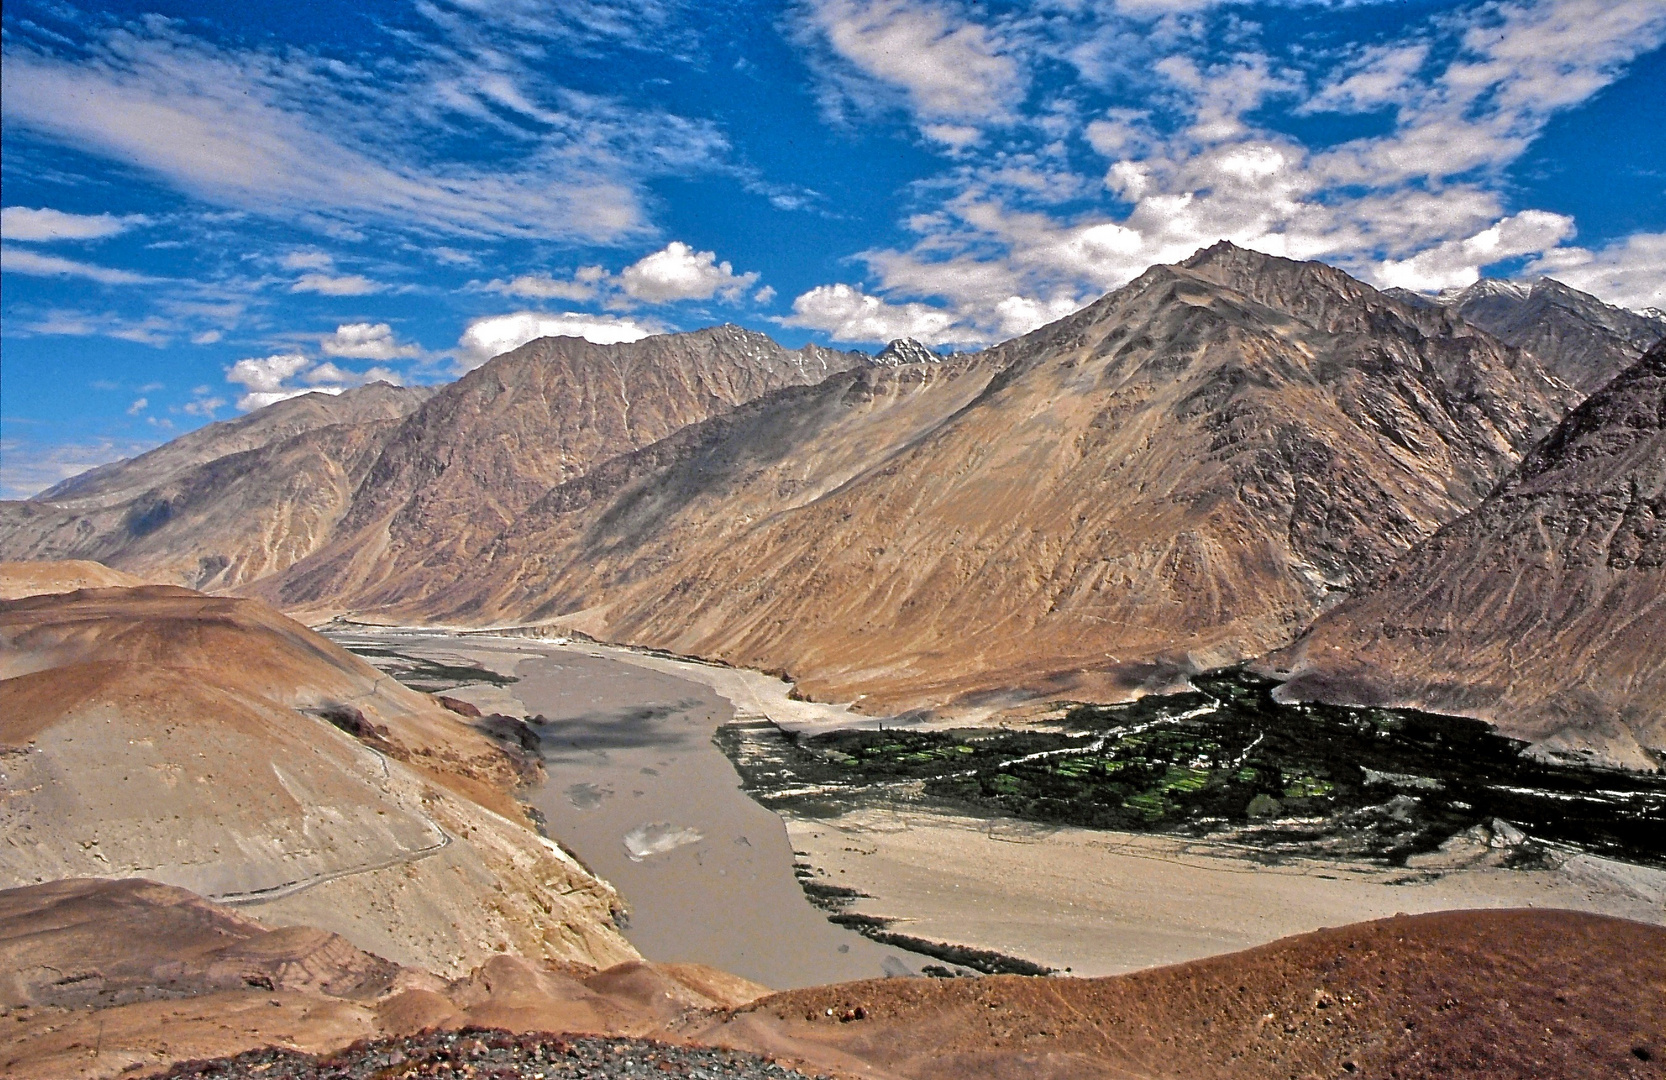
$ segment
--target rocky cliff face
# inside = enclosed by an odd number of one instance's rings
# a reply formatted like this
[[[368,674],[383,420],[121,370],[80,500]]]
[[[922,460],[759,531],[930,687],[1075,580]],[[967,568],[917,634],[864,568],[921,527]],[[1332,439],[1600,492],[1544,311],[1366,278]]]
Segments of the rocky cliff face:
[[[1404,705],[1477,716],[1550,752],[1591,750],[1606,763],[1652,768],[1666,760],[1666,520],[1666,350],[1663,343],[1578,407],[1474,510],[1413,549],[1366,591],[1330,612],[1273,664],[1295,676],[1283,692],[1293,698]]]
[[[653,443],[682,428],[780,387],[811,384],[865,361],[861,356],[810,346],[791,352],[762,335],[730,325],[684,334],[660,335],[629,344],[597,346],[576,338],[542,338],[495,359],[439,392],[399,426],[357,488],[349,511],[318,554],[282,578],[263,585],[261,592],[291,606],[328,602],[355,606],[404,595],[415,568],[436,558],[465,564],[548,489],[583,473],[598,461]]]
[[[469,566],[431,564],[430,580],[456,583],[393,612],[478,621],[561,619],[586,632],[791,672],[812,697],[864,699],[874,709],[1036,694],[1113,695],[1284,645],[1330,601],[1478,502],[1573,396],[1527,357],[1442,312],[1413,310],[1326,266],[1292,263],[1222,245],[1180,267],[1160,267],[1074,316],[986,352],[942,362],[848,372],[811,389],[779,392],[554,488]]]
[[[1614,306],[1549,278],[1542,278],[1528,287],[1487,279],[1449,296],[1441,297],[1441,302],[1466,320],[1506,342],[1531,352],[1547,369],[1582,392],[1589,393],[1602,386],[1666,336],[1666,319],[1643,315]]]

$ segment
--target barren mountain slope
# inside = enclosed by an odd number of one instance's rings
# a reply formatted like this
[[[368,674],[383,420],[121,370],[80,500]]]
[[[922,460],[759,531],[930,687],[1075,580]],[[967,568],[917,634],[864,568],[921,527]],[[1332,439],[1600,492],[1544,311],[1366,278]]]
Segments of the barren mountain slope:
[[[612,924],[613,891],[531,830],[507,791],[521,776],[517,764],[461,719],[259,602],[211,597],[168,586],[88,590],[0,603],[0,772],[10,797],[0,803],[0,887],[80,876],[144,876],[227,900],[273,923],[317,925],[388,958],[455,975],[500,951],[603,965],[635,955]]]
[[[178,470],[123,500],[86,499],[64,504],[36,500],[6,504],[0,511],[0,548],[13,558],[34,560],[93,559],[151,579],[203,590],[229,590],[282,569],[319,547],[332,533],[381,448],[398,429],[397,419],[374,419],[321,427]]]
[[[1297,644],[1271,662],[1295,675],[1281,693],[1294,698],[1408,705],[1488,719],[1506,733],[1557,750],[1593,750],[1607,762],[1652,769],[1666,759],[1666,346],[1664,342],[1573,411],[1482,504],[1408,553],[1368,590],[1325,615]]]
[[[861,356],[809,346],[793,352],[760,335],[731,325],[682,334],[659,335],[628,344],[599,346],[571,337],[540,339],[493,360],[445,388],[404,421],[361,484],[351,508],[331,542],[316,555],[258,591],[291,609],[311,604],[357,606],[365,596],[397,589],[412,568],[437,556],[465,563],[544,492],[604,459],[655,442],[686,425],[713,416],[779,387],[813,384],[838,371],[866,362]]]
[[[1475,503],[1560,412],[1569,392],[1525,357],[1440,311],[1414,311],[1325,266],[1285,262],[1222,245],[1182,267],[1160,267],[1074,316],[973,357],[842,376],[810,390],[783,392],[597,469],[550,492],[475,565],[450,564],[456,587],[391,611],[471,621],[555,620],[593,634],[792,673],[807,694],[889,710],[981,694],[1115,696],[1188,668],[1230,662],[1287,643],[1338,588],[1348,588]],[[1278,308],[1223,283],[1247,278]]]
[[[1547,369],[1585,394],[1597,390],[1666,336],[1666,321],[1617,307],[1549,278],[1542,278],[1529,287],[1485,279],[1442,301],[1465,319],[1512,345],[1531,351]]]
[[[431,388],[403,387],[377,382],[336,395],[316,391],[281,401],[232,420],[213,423],[134,458],[100,466],[61,483],[30,500],[72,506],[109,505],[130,499],[183,471],[219,458],[266,446],[321,427],[398,418],[407,415],[431,395]]]

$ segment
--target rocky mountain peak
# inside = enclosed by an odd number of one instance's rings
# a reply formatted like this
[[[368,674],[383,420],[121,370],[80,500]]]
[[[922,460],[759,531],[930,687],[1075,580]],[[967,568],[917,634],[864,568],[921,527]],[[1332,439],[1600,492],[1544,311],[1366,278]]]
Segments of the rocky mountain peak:
[[[917,363],[941,363],[942,357],[926,346],[911,338],[900,338],[892,341],[882,350],[872,358],[872,363],[888,366],[895,366]]]
[[[1438,297],[1436,301],[1468,322],[1517,347],[1529,351],[1552,373],[1585,393],[1594,391],[1666,336],[1666,321],[1612,305],[1546,276],[1529,285],[1486,278],[1462,290]]]

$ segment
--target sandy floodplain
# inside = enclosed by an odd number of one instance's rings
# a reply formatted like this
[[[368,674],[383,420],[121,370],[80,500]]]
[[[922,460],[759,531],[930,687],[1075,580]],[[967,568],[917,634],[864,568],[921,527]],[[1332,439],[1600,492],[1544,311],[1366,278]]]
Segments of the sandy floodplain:
[[[1238,950],[1297,933],[1396,914],[1461,908],[1542,907],[1577,909],[1666,925],[1666,873],[1582,856],[1553,869],[1387,867],[1296,858],[1271,865],[1229,844],[972,817],[908,808],[858,808],[832,818],[782,818],[749,800],[711,737],[728,719],[764,718],[792,732],[871,726],[880,722],[836,706],[791,700],[789,685],[767,675],[611,646],[472,636],[423,639],[436,654],[464,656],[522,676],[519,683],[465,693],[484,708],[542,714],[557,722],[545,730],[549,782],[534,800],[549,818],[550,832],[616,885],[634,907],[629,937],[650,959],[697,959],[782,988],[874,974],[887,955],[917,970],[923,958],[888,950],[831,924],[802,898],[790,870],[794,859],[819,881],[864,893],[846,911],[891,920],[894,934],[991,950],[1084,976],[1111,974]],[[729,878],[747,887],[706,889]],[[835,940],[850,951],[822,955]]]

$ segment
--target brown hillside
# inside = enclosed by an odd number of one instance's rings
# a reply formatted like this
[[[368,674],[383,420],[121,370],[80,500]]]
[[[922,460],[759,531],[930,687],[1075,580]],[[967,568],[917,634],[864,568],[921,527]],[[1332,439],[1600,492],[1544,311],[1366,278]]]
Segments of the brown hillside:
[[[823,1067],[842,1064],[850,1074],[937,1080],[976,1076],[990,1080],[1284,1080],[1289,1077],[1601,1079],[1666,1076],[1666,930],[1572,911],[1448,911],[1365,923],[1288,938],[1249,951],[1111,978],[1091,980],[1002,977],[945,980],[897,979],[809,989],[768,997],[698,1033],[703,1040],[801,1058]]]
[[[521,777],[515,761],[461,719],[260,603],[154,586],[102,589],[0,602],[0,764],[8,797],[0,805],[0,888],[85,876],[147,877],[241,905],[266,920],[319,926],[391,959],[454,975],[500,951],[603,965],[635,955],[612,924],[615,893],[530,829],[508,791]]]
[[[0,503],[0,555],[17,560],[93,559],[145,578],[202,589],[228,589],[284,568],[322,544],[347,509],[354,491],[399,418],[414,410],[432,391],[377,383],[334,396],[315,392],[283,401],[234,420],[209,425],[134,459],[100,467],[27,501]]]
[[[567,964],[549,967],[498,954],[454,981],[393,963],[355,947],[338,935],[305,926],[271,927],[181,889],[142,880],[81,879],[0,891],[0,1018],[6,1022],[0,1045],[0,1074],[19,1080],[146,1075],[181,1060],[233,1053],[275,1043],[299,1050],[327,1051],[361,1038],[481,1024],[638,1034],[655,1030],[691,1009],[708,1011],[752,1001],[766,989],[697,965],[650,965],[630,960],[603,971]]]
[[[1560,751],[1593,751],[1605,762],[1652,769],[1666,759],[1666,347],[1662,344],[1573,411],[1479,507],[1414,549],[1368,590],[1324,616],[1296,645],[1270,662],[1295,676],[1280,692],[1289,698],[1411,705],[1490,720],[1506,733]]]
[[[92,561],[25,562],[0,562],[0,600],[11,600],[43,594],[64,593],[90,588],[131,587],[147,584],[143,579]]]

